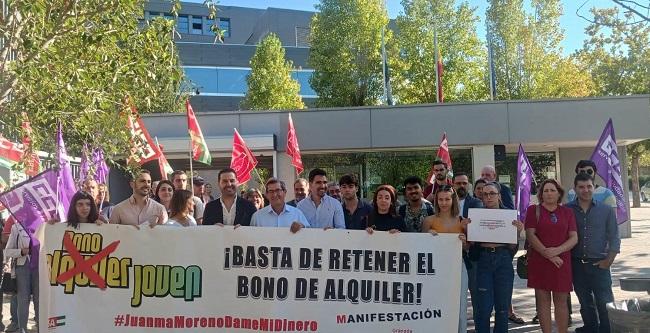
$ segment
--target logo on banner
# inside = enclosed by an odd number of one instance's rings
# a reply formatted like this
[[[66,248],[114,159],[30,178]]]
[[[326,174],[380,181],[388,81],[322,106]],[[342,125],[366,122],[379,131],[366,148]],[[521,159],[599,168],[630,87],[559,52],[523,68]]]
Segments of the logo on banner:
[[[15,191],[9,192],[5,195],[6,205],[5,205],[10,211],[15,212],[21,211],[28,205],[34,208],[30,211],[36,212],[40,212],[45,215],[41,217],[45,221],[49,220],[57,216],[57,210],[58,208],[56,202],[56,192],[51,186],[46,178],[35,178],[29,183],[27,183],[23,186]]]
[[[60,326],[64,326],[65,324],[65,320],[66,316],[63,315],[63,316],[52,317],[48,318],[48,327],[50,330]]]
[[[63,286],[64,294],[74,294],[76,289],[80,287],[90,287],[103,289],[110,288],[132,288],[131,307],[140,307],[145,297],[165,297],[182,298],[187,302],[191,302],[202,295],[202,272],[200,267],[194,265],[185,267],[181,266],[159,265],[133,265],[133,258],[110,256],[118,247],[119,241],[113,242],[104,248],[102,235],[98,233],[77,233],[73,231],[66,231],[63,236],[62,247],[47,256],[47,262],[50,269],[49,281],[51,286]],[[133,279],[128,278],[132,273]],[[129,284],[133,280],[133,287]]]

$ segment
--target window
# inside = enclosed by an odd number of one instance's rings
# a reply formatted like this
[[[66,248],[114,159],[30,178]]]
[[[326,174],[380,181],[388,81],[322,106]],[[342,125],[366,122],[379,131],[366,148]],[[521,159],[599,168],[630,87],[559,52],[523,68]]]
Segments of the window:
[[[198,17],[194,16],[193,18],[192,16],[192,26],[191,33],[194,34],[202,34],[203,30],[203,26],[202,17]]]
[[[217,73],[218,89],[218,93],[227,94],[240,94],[244,95],[247,90],[247,85],[246,78],[250,71],[250,69],[239,69],[219,68]]]
[[[180,14],[177,19],[177,24],[176,22],[177,30],[180,33],[188,33],[189,31],[189,20],[188,16],[182,15],[184,16],[180,16]]]
[[[314,71],[292,71],[292,78],[298,81],[300,85],[300,95],[304,97],[316,97],[317,95],[315,91],[311,87],[309,81]]]
[[[200,93],[207,93],[214,94],[218,92],[217,81],[217,68],[193,68],[185,67],[184,69],[187,80],[191,81],[192,87]]]
[[[228,18],[219,18],[218,21],[219,29],[223,31],[223,37],[231,37],[231,30],[230,19]]]
[[[214,19],[210,19],[206,18],[205,23],[206,21],[204,28],[204,34],[209,35],[213,35],[211,28],[214,23]]]
[[[308,27],[301,27],[297,26],[295,27],[296,31],[296,46],[299,47],[310,47],[309,37],[310,33],[310,28]]]

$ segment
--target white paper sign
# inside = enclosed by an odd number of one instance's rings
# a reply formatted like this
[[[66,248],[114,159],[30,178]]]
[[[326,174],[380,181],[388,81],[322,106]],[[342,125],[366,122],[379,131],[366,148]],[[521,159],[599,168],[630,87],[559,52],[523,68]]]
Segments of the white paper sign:
[[[517,228],[512,223],[517,217],[517,211],[506,209],[476,209],[472,208],[468,210],[468,218],[472,220],[468,227],[468,241],[477,242],[504,243],[516,244],[518,242],[517,235]]]

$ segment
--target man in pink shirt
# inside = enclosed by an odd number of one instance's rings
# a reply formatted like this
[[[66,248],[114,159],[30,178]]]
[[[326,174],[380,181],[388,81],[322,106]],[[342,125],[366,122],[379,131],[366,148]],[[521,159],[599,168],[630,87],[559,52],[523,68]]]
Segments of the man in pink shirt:
[[[132,196],[116,205],[110,217],[110,224],[119,224],[136,225],[147,224],[151,226],[158,224],[164,224],[168,218],[165,207],[161,204],[150,198],[151,186],[151,176],[148,170],[141,170],[130,182],[133,192]]]

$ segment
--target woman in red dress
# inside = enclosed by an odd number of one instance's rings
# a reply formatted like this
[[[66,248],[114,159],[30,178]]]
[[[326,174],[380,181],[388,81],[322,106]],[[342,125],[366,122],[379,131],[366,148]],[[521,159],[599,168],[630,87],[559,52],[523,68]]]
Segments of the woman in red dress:
[[[555,311],[555,317],[558,333],[566,333],[568,328],[568,315],[567,298],[572,288],[571,256],[570,251],[577,243],[577,235],[575,218],[572,209],[560,205],[565,192],[557,181],[552,179],[546,179],[540,186],[537,196],[540,204],[530,206],[527,211],[525,224],[527,240],[530,245],[528,253],[528,287],[535,288],[536,307],[543,333],[552,332],[551,309],[551,299],[553,302]]]

